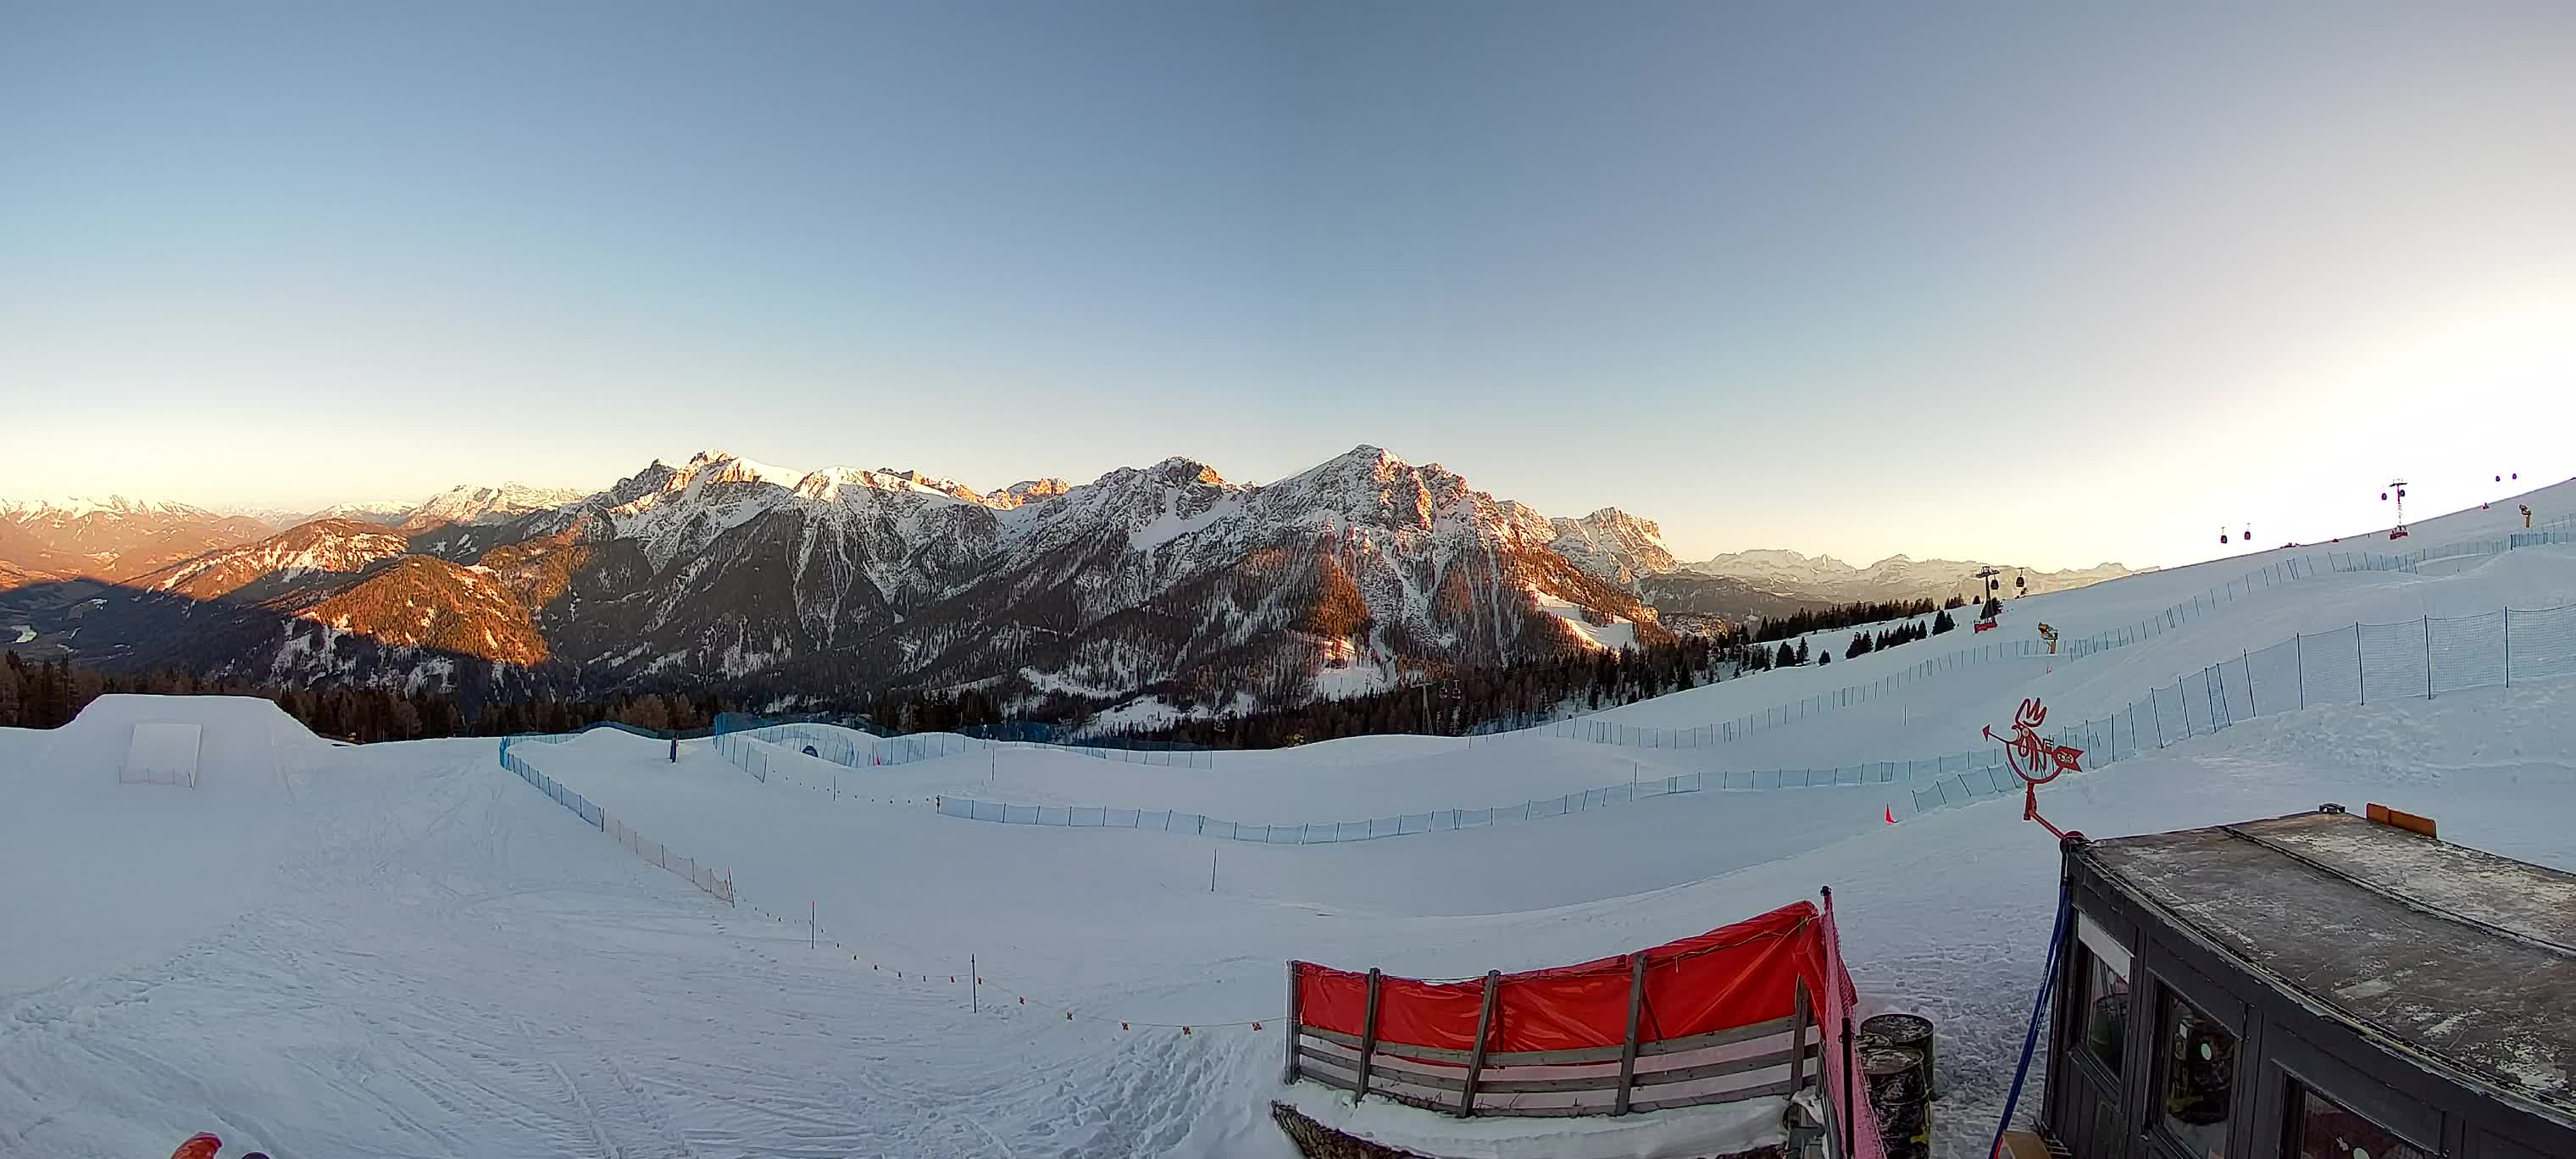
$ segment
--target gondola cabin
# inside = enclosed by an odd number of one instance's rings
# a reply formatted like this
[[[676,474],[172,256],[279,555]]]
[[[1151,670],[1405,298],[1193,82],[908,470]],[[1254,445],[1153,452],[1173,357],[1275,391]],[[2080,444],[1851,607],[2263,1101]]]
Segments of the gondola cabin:
[[[2094,841],[2070,836],[2063,857],[2066,936],[2054,985],[2042,1129],[2077,1159],[2568,1159],[2576,1146],[2576,876],[2436,840],[2431,822],[2372,806],[2366,818],[2329,804],[2320,811],[2213,828]]]

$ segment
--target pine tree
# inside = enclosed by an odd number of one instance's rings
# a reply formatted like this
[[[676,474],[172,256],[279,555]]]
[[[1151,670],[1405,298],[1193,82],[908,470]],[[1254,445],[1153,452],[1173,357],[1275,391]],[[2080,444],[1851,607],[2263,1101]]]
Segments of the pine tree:
[[[1806,665],[1810,659],[1809,642],[1802,637],[1798,642],[1797,649],[1794,655],[1794,664],[1799,665]]]
[[[40,728],[56,728],[68,723],[73,714],[71,689],[67,663],[60,659],[41,666],[35,688],[33,726]]]
[[[1802,662],[1790,645],[1784,642],[1779,645],[1773,660],[1773,666],[1777,668],[1792,667]]]
[[[1864,633],[1855,632],[1845,653],[1845,658],[1850,659],[1872,651],[1874,647],[1870,638]]]
[[[1817,654],[1818,667],[1829,665],[1832,659],[1832,654],[1829,648],[1820,650]]]
[[[1937,614],[1930,629],[1930,633],[1935,635],[1944,633],[1954,630],[1957,622],[1950,616],[1949,611],[1945,609]]]
[[[1982,610],[1981,619],[1992,619],[2000,615],[2002,609],[2001,600],[1990,595]]]

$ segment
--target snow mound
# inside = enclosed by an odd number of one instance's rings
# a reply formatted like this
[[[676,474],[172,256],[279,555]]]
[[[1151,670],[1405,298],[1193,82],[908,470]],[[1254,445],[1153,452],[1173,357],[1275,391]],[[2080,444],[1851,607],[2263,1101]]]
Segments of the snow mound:
[[[298,789],[333,749],[265,699],[108,695],[57,730],[16,734],[0,753],[0,881],[57,883],[56,887],[15,889],[0,901],[0,929],[47,931],[45,937],[16,940],[0,960],[0,994],[112,971],[122,965],[165,955],[273,899],[280,865],[311,834],[295,800]],[[194,791],[121,782],[138,734],[183,733],[192,727],[197,735]]]
[[[39,776],[93,777],[108,784],[119,780],[138,752],[156,734],[175,742],[177,733],[196,732],[191,776],[202,790],[232,793],[274,793],[287,770],[307,766],[330,746],[270,701],[258,698],[113,694],[100,697],[63,728],[53,731],[33,768]]]

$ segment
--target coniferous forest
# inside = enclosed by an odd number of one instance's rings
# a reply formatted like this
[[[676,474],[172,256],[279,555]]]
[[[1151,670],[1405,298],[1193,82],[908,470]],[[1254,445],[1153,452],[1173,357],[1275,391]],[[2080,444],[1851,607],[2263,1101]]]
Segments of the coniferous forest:
[[[895,691],[847,704],[800,701],[799,712],[863,724],[879,733],[960,732],[1008,738],[1112,744],[1150,743],[1215,748],[1273,748],[1360,735],[1403,733],[1459,735],[1527,725],[1638,701],[1776,667],[1828,662],[1834,650],[1765,644],[1780,623],[1817,624],[1842,615],[1864,622],[1935,611],[1935,619],[1854,635],[1844,659],[1950,629],[1952,621],[1928,603],[1851,605],[1713,636],[1684,635],[1648,645],[1561,659],[1458,670],[1384,690],[1266,710],[1102,730],[1091,714],[1109,705],[1055,704],[1038,716],[1016,715],[979,688]],[[253,696],[271,700],[319,736],[359,743],[450,737],[572,732],[606,721],[659,732],[704,732],[719,713],[753,711],[722,696],[646,690],[582,700],[544,692],[512,700],[468,704],[450,692],[361,686],[281,686],[168,671],[114,676],[57,660],[33,663],[10,651],[0,666],[0,727],[51,728],[67,722],[99,695],[114,693]],[[1147,689],[1182,706],[1181,690]]]
[[[29,663],[12,650],[0,659],[0,727],[52,728],[67,723],[92,701],[105,694],[218,695],[268,698],[319,736],[361,743],[448,737],[574,731],[605,720],[658,731],[705,729],[726,705],[714,699],[646,692],[593,701],[571,701],[549,697],[485,706],[470,716],[454,695],[441,691],[402,692],[379,687],[283,688],[236,680],[209,680],[178,672],[157,672],[134,676],[107,675],[63,662]]]

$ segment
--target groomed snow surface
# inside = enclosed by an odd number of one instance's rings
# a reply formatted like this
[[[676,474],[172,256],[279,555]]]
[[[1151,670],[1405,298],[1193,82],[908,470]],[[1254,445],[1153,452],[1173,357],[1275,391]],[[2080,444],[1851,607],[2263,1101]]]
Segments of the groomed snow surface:
[[[1821,764],[1955,752],[2033,693],[2072,716],[2106,710],[2222,656],[2352,621],[2576,603],[2576,549],[2541,547],[2465,562],[2440,574],[2356,573],[2258,591],[2157,640],[2074,661],[1985,665],[1731,749],[1647,750],[1536,738],[1497,743],[1385,736],[1217,758],[1214,769],[1167,769],[1014,747],[873,770],[791,758],[763,784],[696,741],[680,748],[609,731],[513,751],[671,850],[731,873],[742,904],[727,907],[634,855],[498,766],[489,740],[340,748],[316,740],[265,702],[111,697],[55,732],[0,731],[0,1081],[0,1156],[156,1156],[199,1129],[278,1156],[1238,1156],[1279,1159],[1293,1152],[1267,1116],[1280,1072],[1285,959],[1446,978],[1583,961],[1710,929],[1832,887],[1864,1008],[1918,1011],[1940,1027],[1939,1154],[1982,1150],[2016,1059],[2056,900],[2057,849],[2002,799],[1884,824],[1889,788],[1703,792],[1536,821],[1328,845],[1254,845],[1170,832],[998,825],[937,815],[937,795],[1315,820],[1494,804],[1735,762]],[[2375,801],[2439,818],[2445,839],[2576,870],[2576,681],[2267,716],[2051,786],[2042,801],[2053,821],[2104,837]],[[2131,621],[2266,561],[2222,561],[2018,602],[2005,623],[2020,632],[2039,611],[2072,636]],[[1872,674],[1947,637],[1843,664],[1734,681],[1617,711],[1629,723],[1687,724],[1739,715]],[[197,786],[118,783],[137,723],[200,725]],[[1690,1155],[1688,1114],[1722,1138],[1720,1112],[1642,1115],[1609,1155]],[[1345,1121],[1429,1147],[1445,1124],[1399,1107],[1365,1107]],[[1512,1153],[1486,1137],[1461,1153]]]

